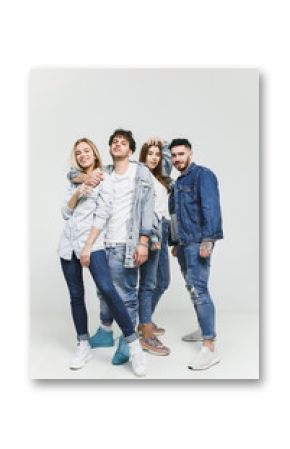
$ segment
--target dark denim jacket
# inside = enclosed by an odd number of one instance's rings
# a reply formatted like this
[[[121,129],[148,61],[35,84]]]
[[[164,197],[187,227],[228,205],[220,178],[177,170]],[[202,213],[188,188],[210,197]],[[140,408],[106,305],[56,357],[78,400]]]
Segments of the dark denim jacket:
[[[178,233],[178,244],[185,245],[191,242],[200,242],[203,240],[210,240],[214,241],[223,238],[222,222],[220,204],[218,184],[215,174],[207,168],[191,163],[187,170],[178,177],[171,192],[169,200],[169,210],[172,217],[176,217],[176,221]]]

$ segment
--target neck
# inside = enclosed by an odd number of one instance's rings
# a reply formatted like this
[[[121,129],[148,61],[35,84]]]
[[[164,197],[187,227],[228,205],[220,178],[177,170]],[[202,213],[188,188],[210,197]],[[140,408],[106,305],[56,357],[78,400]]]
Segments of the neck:
[[[116,173],[120,175],[124,173],[128,170],[129,164],[129,160],[127,157],[126,159],[122,159],[118,160],[118,159],[113,160],[114,169]]]
[[[85,172],[87,175],[91,174],[94,170],[94,166],[92,166],[88,168],[85,170]]]

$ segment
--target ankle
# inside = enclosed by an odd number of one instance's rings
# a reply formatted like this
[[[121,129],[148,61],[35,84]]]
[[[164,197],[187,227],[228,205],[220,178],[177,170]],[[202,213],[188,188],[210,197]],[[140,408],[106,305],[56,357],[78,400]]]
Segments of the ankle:
[[[203,340],[203,346],[208,348],[211,352],[214,352],[215,348],[214,341],[212,340]]]
[[[101,322],[100,327],[100,328],[104,330],[105,331],[109,332],[112,331],[112,325],[106,324],[102,324]]]

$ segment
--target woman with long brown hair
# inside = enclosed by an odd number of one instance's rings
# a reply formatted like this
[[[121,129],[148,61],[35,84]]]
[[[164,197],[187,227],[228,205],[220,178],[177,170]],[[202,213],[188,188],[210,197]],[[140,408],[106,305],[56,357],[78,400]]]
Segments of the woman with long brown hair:
[[[153,176],[155,195],[155,217],[157,225],[159,229],[160,241],[151,243],[148,261],[140,267],[140,273],[139,292],[138,296],[139,302],[139,323],[138,330],[142,337],[140,341],[143,348],[152,354],[159,355],[169,355],[170,351],[168,347],[164,346],[158,336],[165,334],[165,329],[158,327],[152,320],[152,315],[162,295],[169,285],[170,279],[169,265],[168,246],[169,215],[168,208],[168,193],[170,189],[170,178],[163,175],[164,158],[163,153],[166,153],[167,148],[161,140],[154,138],[149,140],[142,146],[139,159],[142,162],[149,168]]]

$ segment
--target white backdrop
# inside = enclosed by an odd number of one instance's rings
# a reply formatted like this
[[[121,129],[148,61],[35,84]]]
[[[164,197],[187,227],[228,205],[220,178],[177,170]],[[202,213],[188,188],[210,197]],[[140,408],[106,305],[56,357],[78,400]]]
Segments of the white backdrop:
[[[63,307],[63,299],[67,294],[56,254],[56,248],[63,223],[60,214],[60,208],[67,185],[66,174],[69,168],[70,151],[75,140],[85,136],[93,140],[100,149],[104,161],[109,163],[108,138],[114,129],[120,127],[133,130],[137,143],[136,158],[142,144],[148,137],[157,135],[168,140],[179,136],[186,137],[193,143],[193,154],[195,162],[209,167],[216,173],[219,180],[225,239],[217,243],[212,262],[211,289],[218,309],[249,310],[257,311],[258,299],[258,242],[259,184],[258,135],[259,76],[257,70],[127,69],[35,69],[30,73],[29,86],[30,164],[30,198],[32,302],[37,307]],[[188,307],[189,301],[176,261],[171,259],[171,269],[172,279],[167,307]],[[184,295],[176,294],[184,289]]]

